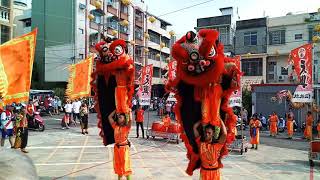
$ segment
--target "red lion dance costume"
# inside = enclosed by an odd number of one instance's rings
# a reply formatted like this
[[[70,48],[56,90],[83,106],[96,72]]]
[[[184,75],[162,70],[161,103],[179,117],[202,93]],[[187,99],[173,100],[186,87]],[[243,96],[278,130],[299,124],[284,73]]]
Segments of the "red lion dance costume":
[[[232,108],[228,107],[229,98],[233,91],[239,89],[239,84],[241,72],[236,66],[233,59],[225,57],[223,52],[225,47],[218,41],[219,33],[215,30],[210,30],[204,29],[199,31],[197,35],[193,32],[189,32],[174,44],[172,48],[172,56],[177,62],[177,75],[176,79],[167,83],[166,90],[175,92],[178,103],[175,110],[177,116],[177,120],[183,125],[184,132],[181,136],[187,149],[187,156],[189,159],[189,164],[186,171],[190,176],[195,169],[199,168],[201,162],[199,162],[199,148],[196,142],[193,127],[196,122],[201,121],[202,125],[210,124],[220,128],[220,120],[223,120],[227,129],[227,140],[221,151],[220,156],[218,160],[219,164],[219,168],[223,167],[220,159],[228,153],[227,144],[234,140],[234,128],[236,124],[236,117],[233,113]],[[200,132],[202,136],[204,132]]]
[[[134,91],[134,63],[131,57],[126,53],[127,49],[126,41],[120,39],[114,40],[110,39],[106,39],[106,40],[96,44],[95,49],[99,52],[99,56],[97,58],[95,70],[92,75],[93,79],[91,84],[94,90],[95,94],[96,109],[98,114],[98,126],[101,130],[100,135],[103,139],[104,146],[105,145],[111,144],[115,143],[114,135],[114,131],[111,125],[108,120],[108,116],[115,108],[117,113],[123,113],[128,114],[131,107],[131,102]]]

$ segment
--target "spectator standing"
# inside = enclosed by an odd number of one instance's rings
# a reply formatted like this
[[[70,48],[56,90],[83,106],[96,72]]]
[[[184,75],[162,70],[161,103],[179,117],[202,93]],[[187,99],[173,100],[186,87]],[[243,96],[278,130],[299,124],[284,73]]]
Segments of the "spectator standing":
[[[70,101],[71,100],[67,100],[65,105],[64,107],[65,111],[65,115],[63,119],[62,125],[62,129],[66,128],[64,127],[65,125],[68,130],[69,128],[69,124],[71,116],[72,110],[72,105]]]
[[[8,135],[9,138],[9,141],[12,149],[14,145],[13,128],[13,124],[12,120],[13,116],[13,106],[11,105],[7,105],[5,111],[1,113],[1,121],[0,125],[1,135],[1,146],[4,146],[5,140],[5,139]]]
[[[267,129],[267,120],[262,114],[261,112],[259,116],[262,124],[263,129]]]
[[[86,103],[82,103],[80,110],[80,112],[81,122],[80,120],[82,134],[88,134],[88,116],[89,112],[88,107]]]
[[[136,136],[137,134],[136,138],[139,138],[139,125],[141,128],[142,132],[142,136],[144,139],[144,129],[143,125],[144,119],[144,111],[140,105],[139,107],[135,112],[136,128]]]
[[[76,119],[78,119],[80,123],[81,119],[80,121],[80,115],[79,112],[80,114],[81,101],[78,99],[76,100],[72,103],[73,119],[73,120],[76,125]]]
[[[62,107],[62,103],[59,97],[57,97],[57,101],[58,111],[58,116],[60,113],[60,111]]]
[[[22,108],[19,114],[17,115],[16,122],[17,131],[16,136],[14,147],[16,149],[21,149],[22,152],[27,153],[29,152],[26,150],[25,149],[27,145],[28,139],[28,121],[26,116],[27,112],[25,105],[22,105]]]
[[[244,123],[244,124],[248,124],[248,113],[246,109],[243,109],[242,113],[241,111],[241,117]]]

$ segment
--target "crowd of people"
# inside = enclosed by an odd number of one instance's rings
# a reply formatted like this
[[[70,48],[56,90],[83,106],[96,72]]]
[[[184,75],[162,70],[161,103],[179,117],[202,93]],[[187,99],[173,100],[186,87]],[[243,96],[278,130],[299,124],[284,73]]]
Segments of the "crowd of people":
[[[10,104],[5,106],[5,110],[0,108],[1,117],[0,122],[1,145],[2,148],[5,144],[5,140],[8,139],[10,144],[11,148],[16,149],[20,149],[23,153],[28,153],[29,152],[25,149],[27,145],[28,139],[28,116],[27,118],[28,112],[27,108],[28,109],[30,105],[20,104],[18,106],[14,104]]]
[[[251,149],[255,148],[256,149],[258,148],[259,140],[259,134],[261,129],[269,130],[270,134],[271,137],[275,137],[280,133],[278,132],[283,132],[287,129],[287,137],[288,139],[292,139],[294,134],[297,127],[292,110],[285,114],[286,118],[279,118],[276,112],[274,112],[270,115],[269,115],[268,119],[261,115],[255,114],[251,117],[249,122],[250,132],[250,142],[252,145]],[[306,116],[305,118],[305,122],[303,128],[303,138],[308,139],[306,140],[311,140],[313,139],[314,119],[313,115],[311,111],[308,111]],[[320,120],[319,118],[317,123],[315,127],[318,133],[316,137],[320,139]]]

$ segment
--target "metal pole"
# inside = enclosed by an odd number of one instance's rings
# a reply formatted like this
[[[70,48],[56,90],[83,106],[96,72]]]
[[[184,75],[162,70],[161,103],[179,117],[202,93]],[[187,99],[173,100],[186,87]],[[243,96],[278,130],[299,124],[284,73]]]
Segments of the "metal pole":
[[[147,127],[146,131],[148,131],[149,127],[149,123],[150,117],[149,118],[150,114],[149,116],[150,107],[151,106],[149,106],[147,114]]]

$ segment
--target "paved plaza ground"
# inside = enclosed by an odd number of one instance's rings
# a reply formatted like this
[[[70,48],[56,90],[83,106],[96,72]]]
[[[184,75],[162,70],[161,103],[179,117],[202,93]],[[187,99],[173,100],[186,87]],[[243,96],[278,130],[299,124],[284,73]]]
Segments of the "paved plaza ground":
[[[113,171],[113,146],[103,147],[101,138],[98,135],[98,130],[96,127],[96,114],[90,114],[89,125],[90,123],[89,135],[81,135],[79,127],[73,127],[67,130],[61,130],[59,117],[45,117],[47,128],[44,132],[31,131],[29,136],[28,155],[33,161],[37,169],[40,179],[77,179],[82,180],[91,179],[112,180],[117,178]],[[296,136],[293,141],[285,139],[285,133],[275,139],[268,136],[268,132],[261,132],[261,144],[258,150],[250,150],[242,156],[236,151],[231,152],[230,155],[223,160],[224,166],[222,170],[222,177],[226,180],[232,179],[243,180],[257,179],[292,180],[320,179],[320,163],[316,163],[315,168],[310,168],[308,162],[308,142]],[[136,134],[135,126],[133,126],[129,137],[132,144],[130,151],[134,173],[131,179],[140,180],[145,180],[160,179],[166,180],[199,179],[199,171],[196,171],[192,177],[186,175],[184,171],[187,165],[186,152],[183,143],[176,144],[160,138],[150,139],[135,138]],[[150,123],[158,118],[154,113],[150,113]]]

